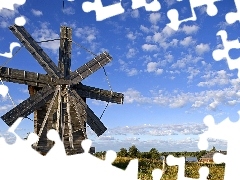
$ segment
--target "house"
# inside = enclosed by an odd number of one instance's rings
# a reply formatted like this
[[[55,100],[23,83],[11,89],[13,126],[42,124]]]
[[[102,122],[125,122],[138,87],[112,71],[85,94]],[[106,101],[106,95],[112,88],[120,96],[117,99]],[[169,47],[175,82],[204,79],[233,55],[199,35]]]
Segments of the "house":
[[[185,162],[198,162],[198,161],[197,157],[193,157],[189,156],[190,157],[185,157]]]
[[[200,158],[198,162],[203,163],[213,163],[214,162],[213,159],[213,155],[216,153],[221,153],[225,155],[227,154],[227,151],[212,151],[214,152],[209,152],[205,155]]]

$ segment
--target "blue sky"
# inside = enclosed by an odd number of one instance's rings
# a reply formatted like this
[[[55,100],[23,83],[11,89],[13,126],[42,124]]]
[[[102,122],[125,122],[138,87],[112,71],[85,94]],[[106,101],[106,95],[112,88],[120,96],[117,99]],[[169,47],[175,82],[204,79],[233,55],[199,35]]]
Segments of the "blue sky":
[[[229,116],[232,121],[237,121],[240,99],[239,82],[236,70],[229,71],[227,61],[215,61],[211,55],[214,50],[222,47],[222,40],[215,34],[220,30],[226,30],[231,40],[238,39],[239,22],[229,25],[225,20],[225,13],[237,11],[233,0],[225,0],[215,3],[218,9],[218,15],[211,17],[206,14],[206,5],[195,9],[197,20],[182,23],[176,32],[166,25],[170,22],[167,16],[167,11],[175,7],[179,12],[181,20],[191,17],[190,5],[188,1],[162,0],[160,10],[156,12],[151,12],[141,8],[135,10],[131,9],[131,0],[123,0],[121,3],[126,13],[100,21],[96,21],[95,12],[85,13],[82,8],[82,1],[65,2],[63,11],[61,1],[33,1],[27,0],[24,5],[16,7],[14,11],[4,9],[0,10],[0,53],[8,52],[10,43],[19,41],[7,27],[14,24],[14,19],[20,15],[24,16],[27,21],[25,27],[32,36],[38,41],[59,38],[60,25],[66,25],[73,28],[73,41],[82,45],[97,54],[105,50],[113,57],[113,61],[105,67],[113,91],[124,93],[124,105],[110,104],[102,117],[102,121],[108,129],[102,136],[98,137],[89,129],[88,136],[92,141],[97,151],[113,149],[117,151],[122,147],[129,148],[133,143],[142,151],[147,151],[153,147],[161,151],[197,151],[198,135],[202,133],[206,128],[203,123],[203,118],[208,114],[213,115],[217,124]],[[22,48],[13,59],[7,63],[7,67],[42,73],[46,73],[26,49]],[[72,71],[76,69],[94,57],[90,54],[73,43],[72,56]],[[29,97],[27,86],[11,83],[5,83],[9,88],[9,92],[15,104],[19,103]],[[83,84],[110,90],[103,69],[101,69],[84,80]],[[56,64],[57,64],[59,41],[44,43],[40,45]],[[33,131],[33,124],[29,119],[24,119],[16,132],[23,138],[29,132]],[[105,107],[105,102],[88,99],[87,103],[99,118]],[[4,114],[13,107],[9,98],[1,99],[0,115]],[[226,150],[226,143],[220,140],[211,139],[209,145],[210,149],[213,145],[218,149]],[[7,126],[4,122],[0,121],[1,134],[11,141],[13,137],[6,134]],[[235,50],[229,51],[231,58],[239,58],[239,51]],[[104,6],[113,4],[114,0],[101,0]],[[0,56],[0,66],[9,59]]]

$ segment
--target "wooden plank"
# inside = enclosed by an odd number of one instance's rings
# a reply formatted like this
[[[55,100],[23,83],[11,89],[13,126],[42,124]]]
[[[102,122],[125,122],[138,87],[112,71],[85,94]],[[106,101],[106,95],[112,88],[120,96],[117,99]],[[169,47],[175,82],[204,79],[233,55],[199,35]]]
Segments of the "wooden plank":
[[[52,98],[54,92],[54,88],[50,87],[46,87],[36,93],[35,95],[31,96],[30,97],[8,112],[1,117],[5,123],[9,126],[10,126],[20,117],[25,117],[29,115],[42,106],[48,101]]]
[[[91,128],[97,135],[98,136],[102,135],[107,129],[104,125],[100,120],[94,113],[87,105],[77,93],[75,90],[73,90],[70,92],[70,96],[76,99],[76,105],[80,107],[82,106],[85,110],[87,114],[87,123]]]
[[[72,82],[72,84],[76,84],[78,83],[87,77],[95,72],[103,66],[104,66],[112,60],[112,57],[106,52],[101,53],[101,54],[94,58],[90,61],[79,68],[70,74],[70,78]]]
[[[36,73],[27,71],[10,68],[4,67],[3,66],[0,70],[0,77],[4,80],[10,82],[15,82],[21,84],[32,85],[42,87],[46,85],[47,83],[51,84],[51,77],[47,75],[41,74]],[[38,77],[40,76],[41,78]]]
[[[76,90],[79,96],[89,98],[103,101],[120,104],[123,104],[124,96],[122,93],[112,92],[110,91],[97,88],[88,86],[81,84],[76,84],[78,85],[73,85],[72,88]]]
[[[59,69],[46,53],[43,50],[36,42],[31,36],[25,29],[25,28],[21,26],[13,25],[14,26],[10,26],[9,28],[13,33],[20,41],[25,47],[32,55],[38,62],[48,74],[52,77],[58,78],[63,76]]]

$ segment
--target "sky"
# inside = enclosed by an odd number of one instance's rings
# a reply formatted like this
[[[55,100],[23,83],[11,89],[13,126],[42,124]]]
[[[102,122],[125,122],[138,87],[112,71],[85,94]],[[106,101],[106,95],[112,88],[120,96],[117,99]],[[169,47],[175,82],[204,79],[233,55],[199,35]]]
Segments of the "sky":
[[[63,6],[63,1],[57,0],[49,1],[45,0],[37,1],[27,0],[24,5],[16,6],[14,10],[2,9],[0,13],[0,53],[9,52],[9,46],[11,42],[19,42],[7,27],[14,24],[14,19],[19,16],[24,16],[26,20],[25,27],[36,41],[40,41],[59,38],[61,24],[73,28],[73,41],[98,55],[106,50],[113,58],[112,62],[105,66],[107,78],[102,68],[84,80],[83,84],[104,89],[110,90],[109,82],[114,92],[120,92],[124,94],[124,104],[109,104],[101,119],[104,124],[108,129],[102,136],[97,137],[91,129],[87,130],[88,138],[92,140],[97,151],[112,150],[119,151],[121,147],[128,148],[134,144],[141,151],[149,151],[152,147],[162,151],[199,151],[197,144],[201,134],[208,129],[203,122],[205,115],[212,115],[217,124],[229,117],[235,123],[239,118],[238,114],[240,98],[239,81],[236,70],[229,70],[228,65],[225,60],[215,61],[212,56],[212,52],[216,49],[223,48],[221,37],[215,35],[220,30],[227,30],[228,38],[232,40],[238,39],[239,22],[229,25],[225,19],[226,13],[237,11],[233,0],[223,0],[215,3],[218,9],[217,15],[209,16],[206,12],[206,6],[194,8],[198,20],[183,22],[176,32],[167,25],[170,21],[166,13],[171,9],[178,9],[180,20],[186,19],[192,16],[191,9],[189,1],[163,0],[159,1],[162,8],[158,11],[148,11],[143,7],[132,10],[130,0],[122,0],[121,5],[126,12],[97,22],[95,11],[84,12],[82,6],[83,1],[65,1]],[[43,69],[24,47],[11,59],[0,56],[0,65],[18,69],[41,73],[46,73]],[[73,71],[93,58],[91,54],[73,43],[72,50],[72,63],[71,70]],[[29,97],[27,86],[8,82],[3,83],[8,86],[10,96],[16,105]],[[59,41],[58,40],[39,44],[57,65]],[[87,103],[99,118],[102,114],[107,102],[87,99]],[[33,122],[25,118],[19,126],[17,132],[20,137],[26,137],[27,133],[33,131]],[[10,97],[0,98],[0,116],[14,107]],[[226,142],[219,139],[209,139],[209,150],[214,146],[220,150],[226,150]],[[14,137],[6,132],[9,127],[0,119],[0,134],[6,138],[8,142],[14,141]],[[234,59],[238,58],[240,54],[238,49],[231,49],[228,54]],[[120,1],[102,0],[103,6],[111,5]],[[18,48],[14,48],[13,52],[16,52]],[[28,117],[33,119],[32,114]]]

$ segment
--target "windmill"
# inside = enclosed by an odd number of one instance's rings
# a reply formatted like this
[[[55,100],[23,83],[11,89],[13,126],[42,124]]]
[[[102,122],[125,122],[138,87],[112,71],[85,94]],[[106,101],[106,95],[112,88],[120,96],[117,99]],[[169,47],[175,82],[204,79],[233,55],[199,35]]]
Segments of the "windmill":
[[[55,129],[59,132],[60,137],[64,143],[67,154],[74,154],[83,152],[81,145],[81,141],[87,138],[86,131],[86,123],[99,136],[103,134],[107,129],[86,103],[86,98],[94,99],[113,103],[122,104],[124,98],[123,94],[84,85],[80,82],[104,66],[112,60],[112,57],[106,52],[104,52],[94,58],[73,72],[70,71],[71,61],[72,35],[72,29],[65,26],[61,26],[59,56],[58,67],[55,64],[31,36],[23,26],[12,25],[9,28],[22,44],[45,70],[48,74],[43,74],[4,67],[0,68],[0,78],[5,81],[28,85],[30,97],[5,114],[1,117],[6,124],[10,126],[20,117],[26,117],[34,112],[34,132],[40,137],[38,142],[33,147],[42,154],[46,154],[55,143],[49,140],[48,140],[46,135],[48,130]]]

